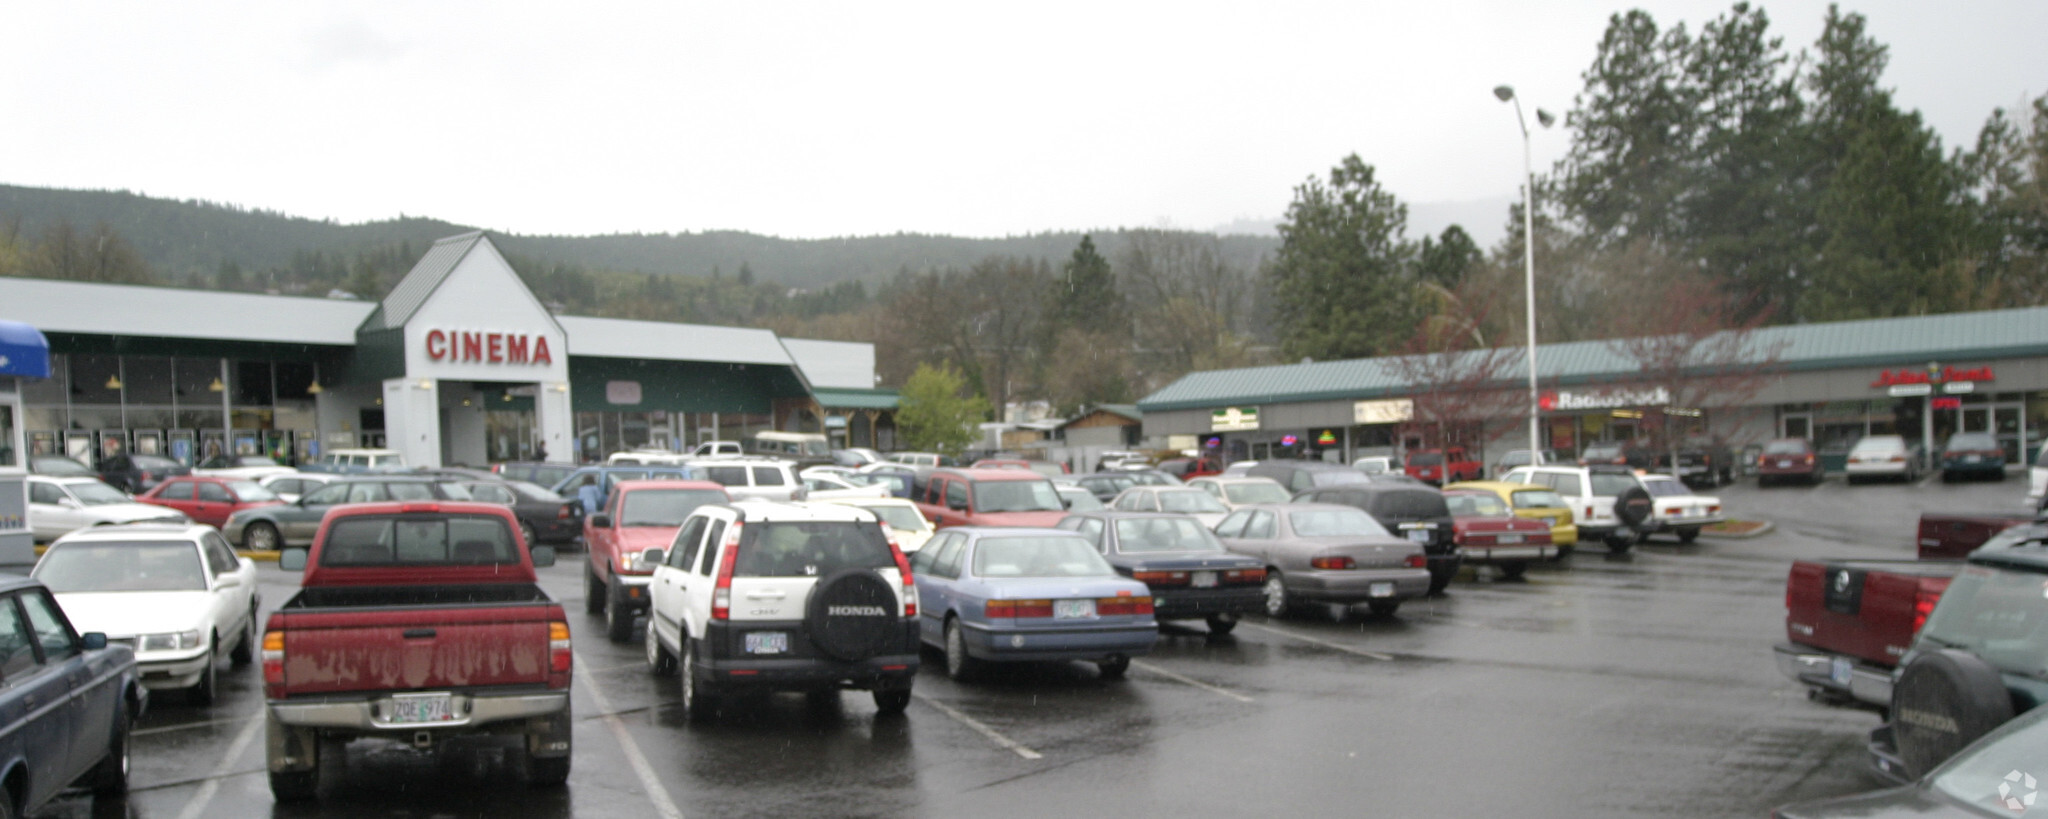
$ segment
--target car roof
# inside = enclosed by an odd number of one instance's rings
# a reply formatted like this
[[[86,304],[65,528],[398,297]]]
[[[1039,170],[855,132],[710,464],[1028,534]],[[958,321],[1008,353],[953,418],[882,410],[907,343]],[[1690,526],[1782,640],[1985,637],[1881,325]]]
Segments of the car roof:
[[[1191,515],[1179,513],[1146,511],[1130,511],[1110,509],[1071,513],[1078,516],[1098,517],[1111,520],[1128,519],[1150,519],[1154,518],[1177,519],[1194,519]]]
[[[873,514],[863,509],[839,504],[820,502],[787,502],[744,499],[721,504],[709,504],[699,509],[724,508],[735,511],[743,521],[762,522],[794,521],[799,522],[863,522],[875,520]]]
[[[44,586],[40,581],[23,575],[0,573],[0,592],[9,592],[25,588],[40,588]]]
[[[1220,474],[1197,477],[1188,480],[1190,484],[1199,481],[1212,482],[1222,484],[1262,483],[1279,485],[1277,481],[1263,476],[1241,475],[1229,475]]]
[[[1537,484],[1503,481],[1466,481],[1450,484],[1445,487],[1446,491],[1453,489],[1479,489],[1500,492],[1511,492],[1532,490],[1553,491],[1551,487]]]
[[[1082,537],[1077,533],[1071,530],[1049,527],[1013,527],[991,526],[954,526],[945,531],[959,532],[973,538],[1016,535],[1024,535]]]
[[[1011,481],[1046,480],[1046,477],[1028,469],[1002,468],[966,468],[950,467],[934,470],[934,475],[943,473],[966,478],[971,481]]]
[[[615,492],[627,492],[645,489],[683,489],[702,490],[707,489],[724,491],[727,487],[710,481],[678,479],[630,479],[617,482],[612,486]]]
[[[89,527],[72,532],[60,538],[53,546],[63,543],[123,541],[188,541],[195,540],[213,528],[204,524],[177,524],[147,523],[143,524],[123,524]]]
[[[915,508],[917,504],[909,499],[891,496],[889,497],[854,497],[822,499],[817,502],[857,506],[901,506]]]

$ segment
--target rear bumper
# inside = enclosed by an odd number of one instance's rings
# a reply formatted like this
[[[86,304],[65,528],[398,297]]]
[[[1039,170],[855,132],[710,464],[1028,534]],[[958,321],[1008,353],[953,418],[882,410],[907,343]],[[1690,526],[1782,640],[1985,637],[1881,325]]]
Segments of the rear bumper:
[[[1348,604],[1380,600],[1402,600],[1424,596],[1428,593],[1432,573],[1427,569],[1373,569],[1369,570],[1309,570],[1282,574],[1289,595],[1308,600]]]
[[[1162,620],[1201,617],[1208,615],[1225,613],[1250,614],[1263,612],[1263,589],[1256,585],[1236,588],[1198,589],[1183,587],[1154,588],[1154,618]]]
[[[918,621],[905,621],[896,652],[850,662],[819,656],[735,655],[743,644],[745,632],[783,629],[755,627],[769,624],[751,624],[745,629],[734,629],[728,624],[712,623],[703,639],[691,642],[697,656],[698,681],[716,691],[800,691],[848,688],[875,690],[909,687],[920,666]],[[810,646],[795,643],[806,639],[799,624],[786,624],[792,650],[810,653]]]
[[[1002,661],[1102,660],[1116,655],[1140,656],[1148,653],[1158,638],[1156,621],[1133,626],[1100,627],[1053,630],[1045,629],[992,629],[987,624],[963,622],[963,638],[969,655],[978,659]]]
[[[1463,547],[1465,559],[1469,562],[1477,564],[1490,564],[1500,562],[1542,560],[1554,558],[1557,554],[1557,547],[1552,544],[1533,544],[1531,545],[1469,546]]]
[[[1686,518],[1657,518],[1655,531],[1665,533],[1672,532],[1680,528],[1689,528],[1706,526],[1725,522],[1726,517],[1722,515],[1705,516]]]
[[[1779,671],[1794,681],[1860,702],[1880,707],[1889,707],[1892,693],[1892,670],[1871,664],[1858,658],[1789,643],[1774,645],[1774,657]]]
[[[441,731],[470,728],[512,720],[522,720],[561,712],[569,708],[569,695],[566,690],[517,694],[494,695],[458,693],[451,695],[450,711],[453,719],[434,723],[394,723],[382,721],[379,714],[391,714],[390,697],[385,696],[305,702],[271,701],[267,707],[270,718],[280,725],[296,728],[345,729],[367,735],[387,732],[408,737],[419,731]]]
[[[1881,780],[1892,785],[1908,785],[1912,781],[1897,751],[1891,723],[1886,723],[1871,731],[1866,747],[1868,765],[1871,772]]]

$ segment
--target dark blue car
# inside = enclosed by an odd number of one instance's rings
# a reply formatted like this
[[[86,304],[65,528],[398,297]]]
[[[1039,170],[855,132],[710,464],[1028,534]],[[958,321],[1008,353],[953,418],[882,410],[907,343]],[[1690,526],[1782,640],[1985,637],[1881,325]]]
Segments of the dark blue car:
[[[1147,583],[1153,597],[1154,615],[1158,620],[1205,619],[1212,634],[1223,635],[1232,631],[1241,615],[1263,613],[1265,566],[1259,559],[1229,552],[1214,534],[1189,515],[1168,513],[1107,511],[1072,515],[1059,522],[1059,528],[1073,531],[1092,541],[1118,573]]]
[[[958,680],[974,677],[990,662],[1085,660],[1097,664],[1105,678],[1122,677],[1134,657],[1148,653],[1158,637],[1150,593],[1145,584],[1118,574],[1087,540],[1070,531],[1047,528],[961,526],[940,531],[913,558],[923,641],[944,650],[948,675]]]
[[[92,788],[96,794],[126,793],[130,729],[147,704],[147,695],[139,681],[134,653],[127,645],[109,645],[103,633],[78,634],[43,584],[25,577],[0,575],[0,727],[0,784],[0,798],[13,816],[29,814],[74,783]]]

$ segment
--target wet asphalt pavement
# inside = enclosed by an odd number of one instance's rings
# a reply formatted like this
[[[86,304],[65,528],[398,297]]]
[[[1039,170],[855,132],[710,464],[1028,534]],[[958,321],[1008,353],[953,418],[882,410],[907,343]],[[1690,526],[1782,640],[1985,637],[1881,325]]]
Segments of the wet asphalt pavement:
[[[1703,538],[1689,547],[1663,537],[1618,560],[1591,549],[1515,583],[1465,573],[1442,597],[1408,603],[1391,619],[1363,613],[1243,622],[1233,636],[1211,640],[1200,623],[1170,628],[1123,681],[1105,681],[1086,663],[1018,668],[974,684],[952,683],[929,653],[907,714],[881,719],[864,691],[819,704],[793,694],[742,702],[706,726],[686,724],[673,679],[650,676],[638,644],[608,644],[597,617],[583,615],[580,552],[544,572],[543,585],[570,610],[576,650],[574,764],[567,788],[530,791],[492,748],[432,756],[368,742],[352,745],[345,770],[329,768],[320,803],[273,806],[264,772],[260,674],[254,666],[223,672],[220,703],[199,708],[159,694],[136,734],[131,797],[98,803],[82,793],[57,800],[37,816],[524,817],[979,815],[1628,816],[1758,816],[1785,802],[1870,789],[1860,750],[1875,713],[1811,702],[1773,667],[1770,646],[1783,638],[1783,586],[1789,560],[1807,557],[1910,557],[1919,511],[2015,507],[2019,484],[1845,486],[1838,477],[1819,487],[1757,488],[1752,480],[1716,490],[1736,518],[1772,520],[1776,530],[1749,540]],[[266,610],[295,592],[296,576],[264,566]]]

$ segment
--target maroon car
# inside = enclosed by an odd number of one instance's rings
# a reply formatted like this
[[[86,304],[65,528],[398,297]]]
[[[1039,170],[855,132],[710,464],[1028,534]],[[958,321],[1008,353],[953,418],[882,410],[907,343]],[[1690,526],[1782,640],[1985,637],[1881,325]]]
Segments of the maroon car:
[[[176,509],[197,522],[221,528],[234,513],[251,508],[282,505],[282,501],[267,489],[251,481],[225,478],[181,476],[168,479],[136,498],[138,502]]]
[[[1522,577],[1530,562],[1555,558],[1558,554],[1552,538],[1551,528],[1544,520],[1516,516],[1503,500],[1493,492],[1473,489],[1450,489],[1442,493],[1453,517],[1454,537],[1468,563],[1494,565],[1504,578]]]
[[[1765,486],[1775,483],[1794,480],[1814,485],[1820,484],[1824,476],[1825,467],[1809,441],[1802,438],[1783,438],[1770,441],[1764,447],[1758,461],[1759,486]]]

